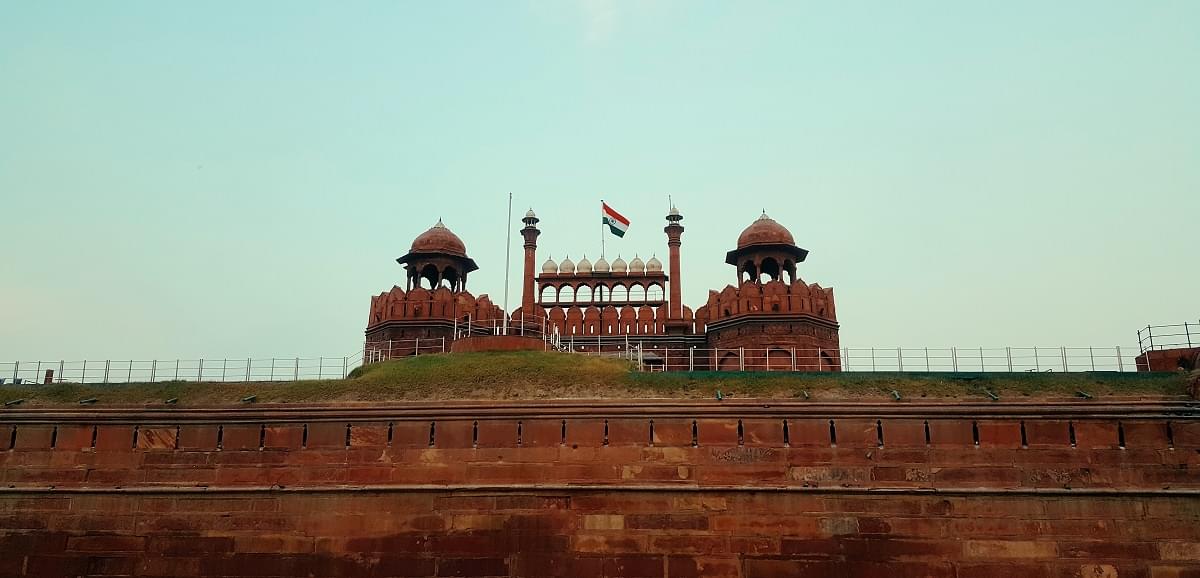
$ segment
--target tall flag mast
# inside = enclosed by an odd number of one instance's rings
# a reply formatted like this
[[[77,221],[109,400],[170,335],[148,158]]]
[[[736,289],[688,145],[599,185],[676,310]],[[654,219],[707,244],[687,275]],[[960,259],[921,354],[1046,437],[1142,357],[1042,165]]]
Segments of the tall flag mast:
[[[508,319],[509,270],[510,266],[511,236],[512,193],[510,192],[508,196],[508,217],[506,221],[506,252],[505,271],[504,294],[504,304],[503,335],[507,335]]]

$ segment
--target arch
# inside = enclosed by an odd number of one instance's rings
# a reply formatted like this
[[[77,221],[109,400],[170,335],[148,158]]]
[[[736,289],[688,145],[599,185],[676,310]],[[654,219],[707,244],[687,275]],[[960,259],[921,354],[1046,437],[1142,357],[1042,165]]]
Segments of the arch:
[[[632,306],[626,305],[620,309],[619,316],[619,333],[624,334],[632,334],[636,333],[637,319],[637,312]]]
[[[646,299],[649,301],[662,301],[664,298],[664,291],[662,285],[658,283],[652,283],[648,285],[647,290]]]
[[[436,289],[439,283],[440,277],[440,273],[436,265],[432,264],[425,264],[420,271],[418,281],[418,287],[422,288],[426,288],[430,290]],[[428,287],[424,287],[420,280],[428,281]]]
[[[629,302],[634,303],[643,303],[646,299],[646,288],[638,282],[631,285],[629,292]]]
[[[593,301],[593,290],[591,286],[584,284],[577,287],[575,295],[575,301],[579,303],[589,303]]]
[[[611,290],[606,286],[602,284],[599,284],[594,287],[593,294],[593,302],[602,303],[611,300]],[[609,298],[606,301],[606,296]]]
[[[540,293],[539,302],[544,303],[550,303],[557,302],[558,298],[558,292],[557,287],[550,285],[542,285]]]
[[[612,287],[611,298],[611,302],[616,303],[627,303],[629,300],[629,290],[623,283],[617,283]]]
[[[575,288],[571,285],[562,285],[558,291],[558,302],[563,303],[575,303]]]
[[[821,351],[820,356],[820,371],[833,371],[840,370],[840,364],[836,363],[830,355],[825,351]]]
[[[758,269],[755,263],[747,259],[739,270],[739,275],[738,282],[740,284],[748,280],[753,281],[757,279],[758,275]]]
[[[779,348],[773,348],[768,350],[767,355],[767,371],[790,371],[792,367],[792,355],[790,351]]]
[[[759,283],[765,283],[771,281],[776,281],[780,279],[781,275],[781,268],[779,262],[773,257],[767,257],[760,262],[759,274],[756,277]]]
[[[741,367],[738,351],[726,351],[720,354],[718,358],[717,371],[739,371]]]
[[[601,329],[601,317],[600,310],[594,306],[590,306],[584,311],[583,318],[584,329],[581,333],[591,336],[600,333]]]

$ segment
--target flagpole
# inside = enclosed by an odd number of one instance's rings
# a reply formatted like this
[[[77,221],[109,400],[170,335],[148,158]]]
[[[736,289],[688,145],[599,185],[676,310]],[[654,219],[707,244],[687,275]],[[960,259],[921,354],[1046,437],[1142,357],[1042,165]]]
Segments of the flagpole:
[[[602,198],[602,220],[601,235],[602,247],[601,258],[605,257],[605,234],[604,227],[605,229],[604,216],[604,202]]]
[[[506,254],[505,271],[504,294],[504,309],[503,330],[502,334],[507,335],[508,319],[509,274],[510,264],[511,242],[511,234],[512,222],[511,218],[512,212],[512,193],[510,192],[508,198],[508,218],[506,222]]]

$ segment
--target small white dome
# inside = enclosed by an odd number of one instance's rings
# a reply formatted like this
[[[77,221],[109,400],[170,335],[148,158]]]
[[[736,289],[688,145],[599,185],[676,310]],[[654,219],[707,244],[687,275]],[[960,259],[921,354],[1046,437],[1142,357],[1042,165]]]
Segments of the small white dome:
[[[593,265],[593,270],[596,272],[603,272],[605,273],[610,272],[610,264],[601,256]]]
[[[636,257],[629,263],[629,271],[633,273],[645,273],[645,263],[638,256],[634,256]]]
[[[628,270],[628,266],[626,262],[619,255],[618,258],[612,262],[611,267],[612,273],[626,273]]]
[[[646,270],[649,272],[662,272],[662,263],[655,256],[651,256],[653,257],[646,263]]]
[[[548,258],[542,266],[542,272],[546,274],[551,274],[558,273],[559,267],[557,263],[550,258]]]
[[[592,271],[592,263],[586,258],[586,254],[579,262],[576,267],[577,273],[582,274],[590,274]]]
[[[536,215],[532,209],[529,209],[525,215],[525,218],[536,218]]]
[[[562,274],[574,274],[576,269],[575,263],[567,257],[560,263],[559,268],[559,272]]]

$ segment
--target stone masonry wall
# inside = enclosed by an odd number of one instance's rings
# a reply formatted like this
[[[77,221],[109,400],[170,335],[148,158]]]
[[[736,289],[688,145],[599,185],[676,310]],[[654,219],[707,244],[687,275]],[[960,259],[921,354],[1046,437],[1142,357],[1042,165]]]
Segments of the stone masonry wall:
[[[824,417],[771,415],[745,408],[743,418],[699,411],[693,419],[677,408],[652,417],[596,408],[594,415],[556,415],[547,407],[514,410],[507,418],[485,410],[423,415],[399,411],[395,419],[315,407],[292,415],[193,413],[172,423],[160,413],[132,411],[63,416],[27,414],[0,427],[0,576],[229,576],[816,577],[1116,577],[1183,578],[1200,576],[1200,427],[1183,405],[1159,417],[1114,409],[1110,417],[989,410],[974,418],[941,414],[869,417],[853,408]]]

